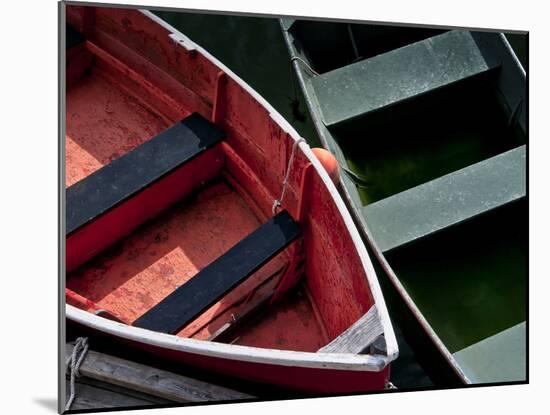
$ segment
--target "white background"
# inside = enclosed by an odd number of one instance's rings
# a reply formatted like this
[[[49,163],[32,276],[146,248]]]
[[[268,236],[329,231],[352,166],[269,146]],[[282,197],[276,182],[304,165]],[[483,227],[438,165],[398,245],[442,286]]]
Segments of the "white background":
[[[0,155],[0,267],[1,393],[0,405],[3,413],[54,413],[56,405],[57,381],[57,27],[57,4],[55,0],[23,1],[2,1],[0,26],[1,34],[0,64],[2,87],[0,91],[1,118]],[[548,227],[548,124],[550,117],[547,105],[549,69],[548,11],[542,6],[546,2],[464,1],[354,1],[340,0],[331,2],[282,0],[260,2],[243,0],[217,1],[125,0],[125,4],[158,5],[176,7],[312,16],[524,30],[530,30],[529,104],[530,110],[529,162],[530,189],[530,385],[447,391],[406,393],[336,398],[155,410],[162,413],[210,414],[224,412],[231,414],[284,411],[325,412],[358,411],[363,414],[400,411],[427,414],[470,414],[488,410],[492,413],[542,412],[537,407],[547,407],[550,370],[548,366],[548,293],[550,276],[545,265],[550,249],[547,243]],[[133,413],[157,413],[152,410]]]

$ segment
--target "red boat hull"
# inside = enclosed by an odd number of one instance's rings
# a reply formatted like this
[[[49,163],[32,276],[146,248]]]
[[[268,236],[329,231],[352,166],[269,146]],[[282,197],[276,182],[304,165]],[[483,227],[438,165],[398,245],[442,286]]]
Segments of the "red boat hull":
[[[319,394],[326,395],[370,392],[384,389],[390,379],[390,365],[386,366],[382,371],[376,372],[353,370],[323,369],[318,368],[291,366],[243,361],[196,354],[159,347],[115,336],[109,338],[121,344],[159,358],[164,361],[174,362],[186,366],[190,366],[231,377],[277,387],[291,391],[295,391],[314,395]],[[86,332],[93,333],[88,328],[80,327]],[[95,335],[103,336],[106,334],[95,331]]]

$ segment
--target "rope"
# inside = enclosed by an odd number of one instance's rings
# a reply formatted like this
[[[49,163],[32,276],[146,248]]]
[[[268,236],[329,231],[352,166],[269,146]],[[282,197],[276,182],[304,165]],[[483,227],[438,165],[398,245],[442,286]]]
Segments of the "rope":
[[[289,69],[290,77],[293,88],[294,95],[294,99],[297,100],[298,98],[297,87],[296,85],[295,72],[293,67],[292,64],[293,59],[291,58],[289,62]]]
[[[88,350],[88,338],[84,337],[79,337],[76,341],[71,355],[66,362],[66,366],[70,366],[70,395],[65,408],[65,411],[68,411],[71,407],[73,403],[75,396],[75,383],[76,377],[80,377],[80,371],[79,373],[80,366],[83,361],[86,354]]]
[[[285,175],[282,186],[282,190],[279,199],[274,200],[272,207],[272,212],[274,215],[278,207],[280,207],[285,195],[286,189],[288,182],[290,172],[293,162],[295,156],[296,148],[300,142],[305,142],[304,138],[300,137],[299,139],[294,142],[290,156],[288,162]]]
[[[291,62],[295,60],[297,60],[301,62],[313,75],[318,76],[320,74],[313,69],[311,67],[305,60],[300,57],[296,56],[293,57],[291,57]]]
[[[356,44],[354,35],[350,24],[347,24],[347,28],[348,34],[350,38],[354,53],[355,57],[355,61],[359,60],[361,58]]]

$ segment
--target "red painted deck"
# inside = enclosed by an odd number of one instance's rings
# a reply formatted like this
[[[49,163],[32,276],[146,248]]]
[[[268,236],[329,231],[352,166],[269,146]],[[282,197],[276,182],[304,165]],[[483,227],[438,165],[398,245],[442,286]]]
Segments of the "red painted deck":
[[[235,344],[294,351],[316,351],[328,342],[322,325],[317,319],[304,287],[300,285],[272,307],[266,310],[247,326],[235,332],[229,342]]]
[[[134,97],[125,93],[99,71],[95,70],[89,75],[84,77],[67,90],[67,111],[66,116],[67,122],[66,145],[66,186],[70,186],[105,165],[143,143],[148,139],[166,129],[170,125],[159,114],[144,106]]]
[[[213,184],[172,208],[144,226],[123,241],[69,275],[67,287],[85,297],[123,321],[131,323],[258,227],[260,222],[236,192],[223,182]],[[315,351],[325,343],[319,321],[315,317],[307,297],[302,294],[292,296],[273,307],[266,317],[240,329],[236,343],[271,348],[282,348],[305,351]],[[182,330],[179,335],[206,338],[224,323],[231,320],[230,313],[224,311],[240,300],[247,297],[250,290],[282,269],[286,262],[283,257],[278,256],[237,289],[209,310],[187,328]]]
[[[222,179],[185,200],[142,227],[129,237],[113,246],[106,252],[70,274],[67,280],[67,287],[123,321],[131,323],[262,224],[243,199]],[[169,126],[166,118],[146,105],[128,91],[121,88],[100,69],[95,68],[67,89],[66,185],[70,186],[110,162],[140,145]],[[326,343],[321,324],[314,314],[310,303],[302,288],[301,295],[294,294],[279,304],[274,305],[266,317],[257,318],[230,339],[233,343],[270,348],[278,348],[303,351],[315,351]],[[254,276],[177,335],[206,339],[232,317],[239,309],[238,304],[255,286],[280,272],[286,263],[285,257],[278,256]]]

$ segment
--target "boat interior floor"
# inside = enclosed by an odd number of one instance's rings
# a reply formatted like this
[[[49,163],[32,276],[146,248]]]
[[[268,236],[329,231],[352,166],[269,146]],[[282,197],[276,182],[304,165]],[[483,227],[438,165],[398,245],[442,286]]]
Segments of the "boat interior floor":
[[[158,112],[149,107],[135,96],[126,91],[114,80],[107,77],[105,73],[92,67],[87,75],[83,76],[79,81],[67,88],[66,175],[66,187],[70,186],[112,161],[142,144],[168,127],[171,123]]]
[[[220,180],[209,185],[142,226],[131,235],[68,275],[67,285],[69,289],[90,300],[122,321],[131,323],[150,309],[249,234],[259,227],[261,223],[244,201],[226,182]],[[315,312],[306,287],[302,285],[286,295],[282,300],[268,306],[251,318],[245,319],[236,332],[224,337],[229,342],[260,347],[306,351],[315,351],[328,342],[322,325]],[[254,275],[191,323],[178,332],[177,336],[210,339],[241,316],[256,308],[272,293],[288,262],[283,252],[274,258]]]
[[[235,169],[241,169],[238,156],[225,142],[206,150],[210,155],[190,168],[195,183],[176,200],[124,235],[109,242],[107,249],[90,259],[83,260],[68,272],[66,286],[77,297],[123,322],[131,324],[262,225],[266,219],[255,202],[255,197],[244,190],[235,177]],[[82,51],[74,53],[68,67],[66,153],[66,188],[78,184],[114,161],[133,151],[171,126],[176,121],[163,110],[159,110],[122,82],[120,75],[97,57],[91,57],[88,43]],[[324,327],[309,295],[305,279],[277,302],[270,301],[281,278],[291,263],[300,242],[295,241],[268,261],[241,284],[175,334],[181,337],[229,342],[268,348],[315,351],[328,342]],[[184,118],[192,113],[193,104],[189,110],[181,109],[178,115]],[[119,222],[111,222],[109,226],[116,226]],[[103,226],[103,230],[108,233],[110,228]],[[252,313],[260,310],[268,310],[263,313]]]

